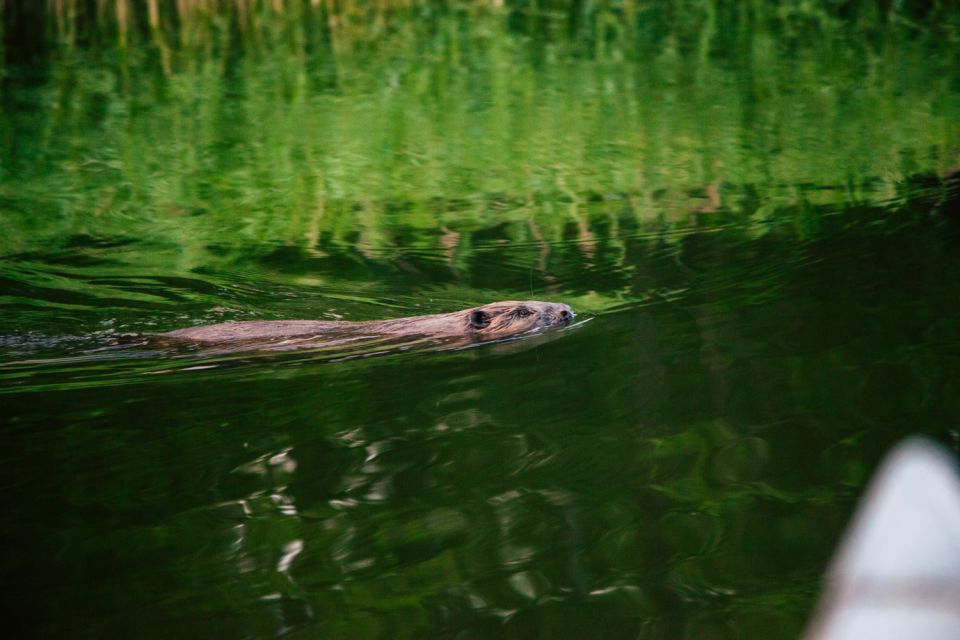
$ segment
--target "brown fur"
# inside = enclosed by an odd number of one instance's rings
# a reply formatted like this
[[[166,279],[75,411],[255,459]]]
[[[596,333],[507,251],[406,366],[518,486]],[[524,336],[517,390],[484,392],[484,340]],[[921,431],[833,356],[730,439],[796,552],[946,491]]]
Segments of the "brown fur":
[[[188,328],[151,336],[153,342],[192,343],[207,346],[241,346],[247,349],[287,349],[348,343],[369,338],[446,338],[477,342],[501,339],[566,325],[573,319],[574,314],[568,305],[535,301],[504,301],[450,313],[409,317],[389,320],[358,322],[293,320],[289,321],[257,321],[231,322]]]

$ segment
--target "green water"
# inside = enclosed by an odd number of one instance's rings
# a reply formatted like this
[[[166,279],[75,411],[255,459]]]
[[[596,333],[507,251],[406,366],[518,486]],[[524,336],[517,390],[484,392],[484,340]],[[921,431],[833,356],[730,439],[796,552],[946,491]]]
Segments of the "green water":
[[[470,6],[386,17],[363,26],[303,3],[252,3],[254,15],[186,18],[119,37],[114,26],[75,34],[52,18],[6,9],[0,135],[0,477],[7,636],[96,638],[794,638],[816,602],[820,578],[866,480],[887,448],[906,435],[922,431],[956,447],[960,414],[960,240],[957,180],[946,177],[960,165],[960,85],[957,30],[938,15],[852,21],[785,3],[766,22],[721,3],[690,3],[685,13],[589,4],[577,12]],[[501,299],[541,299],[571,304],[581,323],[562,334],[468,349],[376,353],[367,349],[221,357],[165,353],[117,345],[117,336],[236,319],[374,319],[450,311]]]

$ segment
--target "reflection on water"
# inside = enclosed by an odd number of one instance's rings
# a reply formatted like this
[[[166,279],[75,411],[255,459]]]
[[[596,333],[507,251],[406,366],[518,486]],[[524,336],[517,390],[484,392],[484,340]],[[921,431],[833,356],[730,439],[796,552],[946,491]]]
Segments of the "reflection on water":
[[[237,636],[303,631],[335,637],[373,635],[444,636],[468,629],[483,637],[528,632],[589,637],[599,628],[612,637],[797,633],[812,603],[821,572],[861,483],[885,448],[909,429],[949,437],[953,424],[957,353],[957,231],[922,198],[915,209],[861,209],[823,217],[819,234],[802,242],[787,228],[750,239],[738,225],[689,232],[670,243],[625,229],[618,237],[598,223],[592,239],[598,286],[623,300],[584,325],[545,343],[504,352],[496,344],[463,351],[419,351],[334,362],[309,354],[213,363],[189,355],[121,357],[122,351],[67,358],[75,344],[10,345],[65,358],[25,374],[7,359],[4,365],[5,483],[12,497],[3,525],[12,545],[39,552],[7,557],[5,570],[30,584],[25,610],[43,618],[48,633],[73,635],[75,618],[100,635],[127,635],[147,620]],[[559,264],[583,260],[582,247],[572,242],[549,247]],[[510,260],[485,259],[485,278],[510,278]],[[510,254],[494,238],[477,253]],[[631,268],[603,263],[612,254]]]
[[[0,178],[0,481],[5,499],[1,519],[10,634],[67,637],[299,637],[794,638],[811,610],[820,575],[864,481],[886,448],[907,432],[924,432],[956,445],[960,390],[960,221],[956,170],[960,137],[953,39],[904,36],[893,26],[859,35],[824,18],[751,23],[723,12],[687,23],[651,7],[646,21],[590,4],[569,21],[508,5],[370,22],[316,18],[330,3],[256,3],[248,16],[230,4],[225,21],[143,14],[144,41],[108,22],[89,43],[51,17],[56,43],[26,66],[25,42],[6,38]],[[370,320],[453,311],[505,298],[566,302],[588,321],[552,334],[462,349],[450,345],[370,342],[283,354],[217,353],[126,345],[118,337],[232,320]]]

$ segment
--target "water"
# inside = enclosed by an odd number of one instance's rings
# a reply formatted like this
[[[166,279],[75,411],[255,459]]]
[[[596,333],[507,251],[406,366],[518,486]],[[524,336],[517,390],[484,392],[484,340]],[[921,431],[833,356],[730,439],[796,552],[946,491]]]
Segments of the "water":
[[[960,236],[955,169],[960,138],[954,44],[903,37],[859,45],[838,36],[781,41],[779,32],[718,30],[700,50],[672,32],[636,51],[614,41],[536,40],[506,14],[494,11],[402,22],[379,41],[344,30],[312,42],[313,24],[266,22],[260,35],[211,31],[195,50],[147,42],[119,57],[83,47],[48,52],[45,66],[8,63],[3,88],[5,149],[0,187],[0,391],[3,566],[9,634],[61,637],[793,638],[813,607],[822,572],[867,478],[887,448],[907,434],[923,432],[956,446],[960,413]],[[374,319],[450,311],[500,299],[566,301],[583,321],[567,332],[467,349],[340,349],[277,354],[169,353],[117,344],[117,336],[236,319]]]

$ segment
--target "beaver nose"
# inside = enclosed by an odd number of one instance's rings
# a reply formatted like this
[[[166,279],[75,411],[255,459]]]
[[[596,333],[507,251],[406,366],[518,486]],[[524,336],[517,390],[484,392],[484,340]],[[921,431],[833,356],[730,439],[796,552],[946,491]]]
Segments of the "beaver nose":
[[[568,323],[572,321],[575,316],[575,314],[571,308],[566,305],[561,305],[561,309],[559,312],[559,316],[562,321]]]

